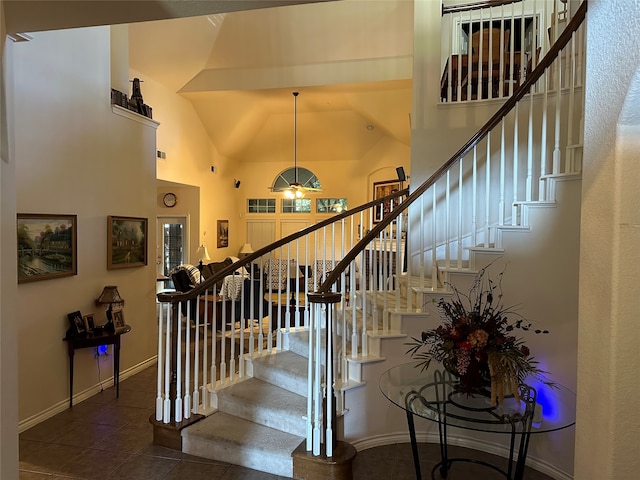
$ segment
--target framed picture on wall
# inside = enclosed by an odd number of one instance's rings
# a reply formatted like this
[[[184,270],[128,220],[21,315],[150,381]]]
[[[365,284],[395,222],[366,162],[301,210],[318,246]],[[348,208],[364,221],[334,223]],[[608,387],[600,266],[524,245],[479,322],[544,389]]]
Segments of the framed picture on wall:
[[[373,182],[373,200],[376,200],[392,194],[400,190],[400,180],[386,180],[386,181]],[[385,215],[391,211],[391,201],[387,201],[375,208],[374,213],[374,223],[378,223]]]
[[[77,240],[76,215],[42,214],[19,214],[17,216],[17,247],[18,283],[23,283],[75,275],[77,274]]]
[[[228,247],[229,235],[229,220],[217,220],[217,248],[223,248]]]
[[[148,259],[147,245],[148,219],[146,218],[108,216],[107,235],[107,269],[115,269],[142,266],[147,265]]]

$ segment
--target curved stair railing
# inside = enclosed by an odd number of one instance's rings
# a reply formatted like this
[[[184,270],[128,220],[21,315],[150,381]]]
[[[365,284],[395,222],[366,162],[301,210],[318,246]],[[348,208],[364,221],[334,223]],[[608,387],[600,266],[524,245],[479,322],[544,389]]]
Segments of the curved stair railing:
[[[478,248],[501,251],[501,231],[528,228],[529,206],[555,202],[555,183],[580,175],[584,84],[584,27],[587,4],[583,2],[551,48],[515,91],[477,133],[409,196],[406,189],[340,214],[264,247],[185,292],[159,293],[157,410],[153,419],[155,443],[180,449],[180,430],[218,409],[216,391],[252,375],[252,360],[287,350],[290,334],[308,331],[308,381],[305,449],[330,458],[336,438],[335,415],[345,412],[345,392],[362,383],[362,365],[377,355],[371,339],[399,333],[393,316],[401,312],[422,312],[425,292],[443,288],[449,271],[473,269],[473,251]]]
[[[250,376],[250,359],[275,353],[286,348],[287,333],[309,330],[313,312],[310,294],[318,289],[322,281],[358,240],[380,220],[393,212],[408,193],[405,189],[347,211],[281,239],[228,266],[195,286],[187,292],[164,292],[156,295],[159,303],[158,326],[158,366],[156,412],[152,419],[155,443],[180,450],[180,430],[217,410],[216,390]],[[393,239],[391,231],[393,224],[381,231],[376,239],[378,250],[363,254],[350,271],[346,268],[335,287],[345,309],[350,302],[356,302],[360,284],[382,291],[391,291],[390,285],[384,279],[395,272],[390,251],[400,251],[398,238]],[[367,351],[356,337],[350,348]]]
[[[582,27],[588,6],[584,0],[559,37],[536,67],[490,119],[446,162],[402,202],[402,210],[398,209],[379,223],[352,248],[336,266],[318,289],[318,296],[330,292],[344,271],[348,270],[374,240],[396,222],[398,227],[406,229],[407,244],[405,273],[396,278],[398,293],[404,290],[407,309],[423,306],[419,292],[444,286],[440,276],[440,269],[447,271],[464,268],[464,261],[473,261],[464,253],[478,247],[500,249],[502,228],[528,228],[527,209],[529,205],[555,201],[554,183],[580,174],[581,168],[584,80],[584,31]],[[409,216],[404,226],[400,214],[407,211]],[[330,408],[331,399],[327,398],[325,408]],[[521,130],[525,132],[524,139],[520,139]],[[506,162],[510,153],[513,161]],[[506,177],[511,176],[511,186]],[[430,271],[430,279],[424,273]]]

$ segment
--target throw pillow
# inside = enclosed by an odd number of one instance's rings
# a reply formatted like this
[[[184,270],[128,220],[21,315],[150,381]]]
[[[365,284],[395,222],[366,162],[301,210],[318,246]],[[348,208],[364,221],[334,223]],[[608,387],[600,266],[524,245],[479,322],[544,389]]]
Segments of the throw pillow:
[[[189,276],[189,279],[192,286],[198,285],[201,281],[201,277],[200,272],[197,267],[189,264],[181,264],[176,267],[170,271],[170,275],[180,270],[185,270]]]

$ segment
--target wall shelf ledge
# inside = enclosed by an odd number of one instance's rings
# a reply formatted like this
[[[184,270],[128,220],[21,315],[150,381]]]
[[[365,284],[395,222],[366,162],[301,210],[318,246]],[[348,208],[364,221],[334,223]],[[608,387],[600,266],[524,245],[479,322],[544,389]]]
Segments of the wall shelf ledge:
[[[111,104],[112,110],[113,113],[135,121],[156,129],[161,124],[154,120],[137,113],[115,104]]]

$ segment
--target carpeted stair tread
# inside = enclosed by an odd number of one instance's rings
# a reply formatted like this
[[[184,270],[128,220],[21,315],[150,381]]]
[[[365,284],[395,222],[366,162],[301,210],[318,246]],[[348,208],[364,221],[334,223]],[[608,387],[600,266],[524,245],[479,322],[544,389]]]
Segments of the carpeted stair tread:
[[[282,351],[272,355],[264,356],[253,359],[253,367],[254,377],[269,383],[276,385],[303,396],[305,396],[307,392],[308,359],[291,351]]]
[[[299,331],[288,333],[289,350],[297,354],[306,358],[309,352],[309,332],[310,331],[306,330]]]
[[[293,434],[302,436],[306,434],[305,418],[307,405],[306,398],[290,391],[255,378],[250,378],[244,381],[239,382],[218,391],[218,409],[223,412],[234,415],[253,422]]]
[[[300,445],[304,438],[251,422],[241,418],[221,412],[217,412],[182,431],[183,452],[192,455],[242,466],[290,478],[293,472],[292,452]]]

